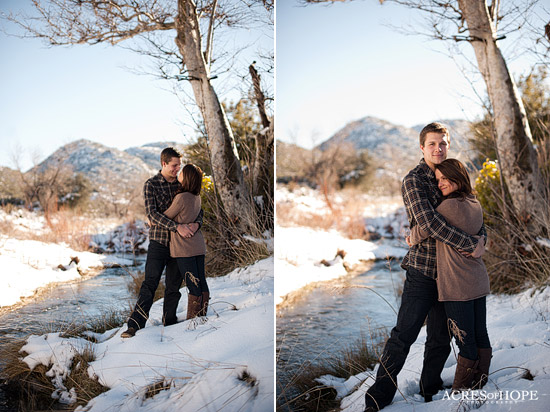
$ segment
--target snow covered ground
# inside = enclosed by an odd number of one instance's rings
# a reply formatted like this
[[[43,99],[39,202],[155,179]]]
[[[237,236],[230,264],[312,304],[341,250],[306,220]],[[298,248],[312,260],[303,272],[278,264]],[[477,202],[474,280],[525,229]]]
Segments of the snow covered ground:
[[[24,297],[32,296],[38,288],[45,286],[50,283],[70,281],[81,278],[79,270],[84,273],[93,268],[102,268],[117,265],[132,265],[132,260],[112,256],[76,251],[63,244],[46,243],[34,240],[19,240],[0,234],[0,307],[16,304]],[[72,257],[78,257],[78,263],[71,263]]]
[[[120,336],[125,327],[114,329],[96,337],[97,344],[82,338],[61,338],[58,333],[30,337],[22,350],[28,354],[23,360],[32,368],[42,363],[50,368],[50,375],[57,389],[53,396],[68,403],[78,395],[73,391],[67,391],[63,382],[71,367],[74,354],[85,349],[94,351],[95,357],[88,370],[89,375],[97,377],[102,385],[111,389],[95,398],[85,407],[76,410],[92,412],[187,411],[261,412],[274,410],[274,352],[273,341],[274,319],[273,288],[273,256],[243,269],[237,269],[226,276],[208,279],[211,297],[207,320],[185,320],[188,293],[183,289],[178,312],[179,323],[169,327],[162,327],[162,299],[154,303],[147,325],[132,338],[123,340]],[[168,388],[151,397],[146,396],[147,386],[163,381]]]
[[[363,207],[360,212],[365,226],[371,234],[377,234],[380,239],[373,241],[347,238],[336,230],[319,230],[277,221],[275,251],[275,268],[276,272],[275,293],[276,304],[282,303],[287,295],[311,283],[330,280],[346,275],[350,269],[362,262],[378,259],[402,258],[408,249],[403,236],[399,236],[409,226],[404,209],[397,198],[382,199],[365,196],[362,200]],[[284,187],[277,187],[277,204],[288,204],[294,210],[293,221],[299,220],[301,216],[322,215],[329,212],[318,191],[303,187],[290,191]],[[334,195],[335,203],[342,205],[347,201],[340,195]],[[338,251],[344,251],[345,253],[338,255]]]
[[[398,390],[392,404],[383,409],[389,412],[406,411],[429,412],[478,410],[483,411],[512,411],[545,412],[550,409],[550,286],[543,290],[528,290],[520,294],[511,296],[498,296],[492,295],[488,296],[487,313],[488,330],[493,350],[493,355],[488,384],[480,391],[464,392],[464,399],[459,396],[451,397],[448,389],[439,392],[431,403],[425,403],[419,393],[419,379],[422,367],[426,331],[425,326],[412,347],[402,371],[398,376]],[[362,412],[364,408],[364,394],[373,383],[376,372],[376,366],[374,370],[365,372],[345,380],[328,376],[322,377],[318,380],[326,385],[335,387],[341,398],[341,407],[343,412]],[[459,353],[455,346],[446,364],[442,376],[445,386],[451,386],[456,366],[455,353]]]

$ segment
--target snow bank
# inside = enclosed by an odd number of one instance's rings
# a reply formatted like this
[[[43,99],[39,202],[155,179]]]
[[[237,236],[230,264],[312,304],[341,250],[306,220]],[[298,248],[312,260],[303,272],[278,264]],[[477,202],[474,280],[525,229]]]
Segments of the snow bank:
[[[275,284],[276,304],[281,303],[286,295],[303,287],[310,283],[334,279],[347,274],[349,268],[363,261],[391,258],[402,258],[408,251],[397,242],[383,239],[376,242],[372,242],[356,239],[351,240],[344,237],[336,231],[323,231],[300,227],[276,227],[276,260],[275,264],[277,276]],[[345,251],[345,257],[337,256],[339,250]]]
[[[163,300],[154,303],[147,325],[131,339],[121,339],[120,335],[125,327],[107,332],[99,338],[98,343],[92,343],[80,338],[62,339],[55,333],[42,336],[32,336],[22,350],[29,354],[23,360],[31,367],[41,364],[47,365],[57,390],[55,396],[69,403],[74,396],[63,387],[63,379],[69,372],[73,355],[86,346],[96,354],[96,360],[90,364],[88,372],[111,390],[95,398],[85,407],[76,410],[94,412],[117,411],[225,411],[257,412],[274,410],[274,356],[273,341],[274,319],[273,290],[273,258],[271,257],[244,269],[238,269],[223,277],[208,279],[211,297],[207,321],[199,320],[184,321],[187,303],[187,291],[183,289],[177,316],[181,323],[168,327],[161,326]],[[146,397],[147,386],[163,380],[168,388],[151,397]]]
[[[78,270],[85,271],[95,268],[102,268],[117,265],[131,265],[133,261],[112,256],[100,255],[88,252],[79,252],[72,249],[63,244],[54,244],[31,240],[23,240],[11,239],[4,235],[0,235],[0,267],[2,271],[0,278],[0,306],[8,306],[19,302],[21,298],[31,296],[39,288],[54,282],[64,282],[79,279],[81,275]],[[70,264],[72,257],[78,257],[79,263]],[[65,270],[60,269],[59,265],[63,266]]]
[[[493,348],[493,356],[488,383],[482,391],[466,392],[467,396],[464,400],[458,397],[452,398],[447,390],[440,391],[431,403],[425,403],[419,392],[419,379],[422,367],[426,331],[424,327],[412,347],[402,371],[398,376],[398,391],[392,404],[383,409],[389,412],[414,410],[418,412],[464,411],[472,409],[483,411],[510,411],[547,412],[550,408],[550,286],[542,291],[529,290],[518,295],[510,296],[489,296],[487,304],[488,330]],[[319,381],[327,385],[335,387],[341,399],[341,410],[345,412],[362,412],[364,408],[364,396],[366,391],[373,383],[377,368],[354,376],[346,381],[328,376],[321,377]],[[456,346],[446,363],[442,376],[445,386],[452,386],[456,364],[454,353],[458,353]],[[527,370],[533,376],[525,379]]]

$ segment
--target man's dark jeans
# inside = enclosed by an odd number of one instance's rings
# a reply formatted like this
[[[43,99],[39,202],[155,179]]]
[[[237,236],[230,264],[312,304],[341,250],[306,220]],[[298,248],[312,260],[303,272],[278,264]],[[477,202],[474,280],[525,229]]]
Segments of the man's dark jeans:
[[[425,346],[423,367],[420,379],[420,392],[424,397],[436,394],[442,387],[442,381],[440,375],[451,350],[445,311],[442,303],[438,301],[437,285],[435,280],[410,267],[407,272],[396,326],[392,329],[390,337],[386,343],[378,370],[375,383],[370,387],[365,396],[366,406],[371,406],[379,410],[391,403],[397,390],[397,376],[404,364],[411,346],[415,342],[427,316],[427,337]]]
[[[176,260],[170,257],[170,251],[169,246],[165,246],[155,241],[151,240],[149,244],[145,269],[145,277],[140,289],[138,300],[134,310],[128,321],[128,327],[139,329],[144,327],[148,318],[150,309],[153,303],[155,293],[158,287],[163,270],[166,266],[166,275],[165,279],[166,289],[163,311],[163,323],[167,325],[167,317],[175,317],[179,299],[176,294],[172,293],[174,289],[178,290],[181,283],[179,276],[179,271]]]
[[[459,340],[455,336],[455,341],[459,349],[459,353],[461,356],[471,360],[478,360],[477,348],[491,348],[486,325],[486,297],[482,297],[477,299],[468,301],[448,301],[444,302],[444,306],[449,319],[454,321],[458,329],[465,332]]]

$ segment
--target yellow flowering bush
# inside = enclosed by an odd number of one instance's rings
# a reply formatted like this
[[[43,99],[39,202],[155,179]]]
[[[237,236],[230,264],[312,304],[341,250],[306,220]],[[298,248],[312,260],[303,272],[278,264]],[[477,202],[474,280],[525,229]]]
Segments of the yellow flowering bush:
[[[477,193],[477,197],[481,204],[485,213],[489,215],[500,215],[499,201],[497,200],[500,195],[500,173],[497,162],[486,159],[481,170],[480,169],[479,174],[475,181],[475,189]]]
[[[212,177],[205,174],[203,174],[202,181],[201,191],[203,191],[209,193],[213,191],[213,186]]]

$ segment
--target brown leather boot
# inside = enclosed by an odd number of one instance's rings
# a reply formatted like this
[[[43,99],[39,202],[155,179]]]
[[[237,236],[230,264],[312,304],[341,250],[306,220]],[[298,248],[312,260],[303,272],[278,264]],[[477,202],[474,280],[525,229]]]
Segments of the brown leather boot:
[[[209,299],[209,292],[202,292],[201,307],[201,309],[198,315],[199,316],[206,316],[207,314]]]
[[[479,363],[473,377],[473,389],[482,389],[488,381],[489,370],[492,356],[492,348],[478,348]]]
[[[187,315],[186,319],[190,319],[196,317],[199,313],[201,309],[201,296],[197,296],[189,294],[188,297]]]
[[[459,392],[463,390],[467,390],[472,388],[472,383],[474,374],[477,370],[477,368],[479,361],[477,360],[471,360],[458,355],[457,365],[455,373],[454,381],[452,387],[453,393]]]

